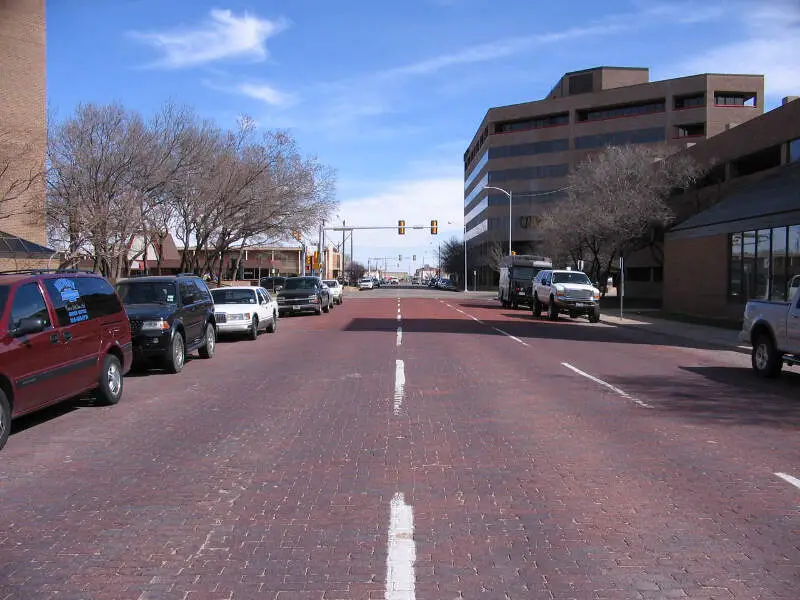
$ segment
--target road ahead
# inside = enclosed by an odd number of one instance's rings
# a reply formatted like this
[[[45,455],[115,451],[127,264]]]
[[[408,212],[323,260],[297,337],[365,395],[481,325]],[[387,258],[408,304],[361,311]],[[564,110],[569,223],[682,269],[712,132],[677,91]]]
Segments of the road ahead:
[[[800,594],[800,491],[791,481],[800,475],[800,377],[788,371],[780,381],[764,383],[753,378],[746,354],[685,346],[674,340],[585,321],[535,322],[527,312],[502,309],[496,301],[450,294],[378,291],[352,294],[329,315],[284,318],[276,335],[221,344],[213,361],[190,360],[181,375],[152,374],[127,378],[123,402],[107,409],[79,401],[19,422],[0,458],[0,597],[4,599],[362,599],[433,600],[462,598],[533,599],[797,599]]]

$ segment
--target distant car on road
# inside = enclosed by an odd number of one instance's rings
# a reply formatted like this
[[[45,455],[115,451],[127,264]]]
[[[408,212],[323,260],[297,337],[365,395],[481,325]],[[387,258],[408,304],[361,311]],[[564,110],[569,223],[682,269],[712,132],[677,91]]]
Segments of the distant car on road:
[[[372,289],[375,287],[374,280],[368,276],[364,278],[360,279],[358,284],[359,290]]]
[[[220,334],[227,333],[247,334],[249,339],[254,340],[258,339],[258,334],[262,329],[270,333],[276,332],[278,317],[278,306],[267,290],[261,287],[241,286],[217,288],[211,291],[214,302],[214,310],[217,329]]]

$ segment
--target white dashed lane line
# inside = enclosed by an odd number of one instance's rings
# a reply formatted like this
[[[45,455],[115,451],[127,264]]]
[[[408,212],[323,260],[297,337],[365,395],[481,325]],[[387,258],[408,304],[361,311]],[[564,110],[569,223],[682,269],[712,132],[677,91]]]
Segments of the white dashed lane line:
[[[529,344],[523,341],[517,337],[501,329],[496,327],[492,327],[492,329],[508,337],[524,346],[529,347]]]
[[[781,479],[792,485],[800,490],[800,479],[788,474],[780,472],[776,472],[775,475]]]
[[[562,362],[561,364],[575,373],[611,390],[620,396],[644,408],[653,408],[652,406],[630,395],[626,392],[608,383],[581,370],[566,362]]]
[[[399,415],[401,410],[404,397],[405,381],[404,361],[399,359],[396,362],[395,382],[394,399],[394,405],[393,407],[395,415]]]
[[[397,331],[396,342],[396,346],[401,346],[402,342],[402,327],[398,327]]]
[[[387,566],[385,600],[415,600],[415,578],[414,565],[416,558],[415,542],[413,538],[414,530],[413,507],[405,502],[403,493],[397,492],[391,500],[390,517],[388,536]]]

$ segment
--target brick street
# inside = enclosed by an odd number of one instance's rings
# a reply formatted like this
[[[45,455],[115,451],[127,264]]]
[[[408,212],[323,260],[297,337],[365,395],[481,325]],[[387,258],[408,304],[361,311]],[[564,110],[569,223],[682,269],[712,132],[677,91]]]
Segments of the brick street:
[[[530,312],[504,309],[492,299],[386,289],[351,295],[328,315],[282,318],[278,332],[252,341],[221,341],[213,361],[190,360],[180,376],[155,372],[127,376],[124,399],[115,407],[98,407],[81,398],[18,421],[2,456],[0,475],[0,600],[25,600],[420,599],[732,599],[797,600],[800,588],[800,490],[775,474],[800,475],[800,375],[788,369],[779,381],[759,381],[749,368],[749,356],[655,334],[565,318],[556,323],[532,319]],[[408,565],[391,550],[390,510],[398,493],[413,512],[413,564]]]

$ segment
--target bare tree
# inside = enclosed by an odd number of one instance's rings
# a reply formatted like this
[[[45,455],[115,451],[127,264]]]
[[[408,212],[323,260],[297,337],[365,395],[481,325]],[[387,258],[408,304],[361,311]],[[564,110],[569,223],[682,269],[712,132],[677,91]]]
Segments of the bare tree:
[[[672,222],[673,214],[666,201],[674,190],[689,188],[703,173],[703,169],[687,154],[675,154],[676,149],[661,145],[656,146],[630,145],[618,147],[611,147],[590,156],[570,174],[568,182],[568,197],[552,206],[541,218],[540,230],[545,239],[548,250],[557,259],[575,263],[579,260],[587,260],[590,265],[589,274],[595,281],[605,281],[615,260],[626,253],[644,247],[655,239],[654,233],[665,228]]]
[[[353,284],[359,280],[363,276],[366,271],[366,269],[364,265],[356,261],[350,261],[347,266],[345,271],[348,281]]]
[[[452,237],[442,245],[441,254],[441,261],[443,270],[448,273],[460,286],[464,287],[464,244],[463,240],[458,240],[456,237]]]

